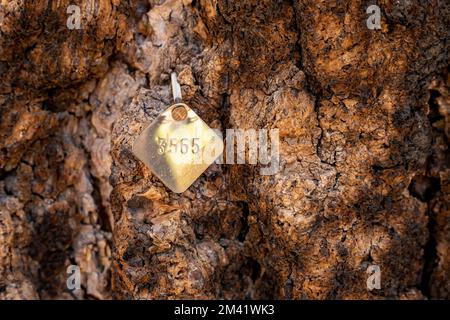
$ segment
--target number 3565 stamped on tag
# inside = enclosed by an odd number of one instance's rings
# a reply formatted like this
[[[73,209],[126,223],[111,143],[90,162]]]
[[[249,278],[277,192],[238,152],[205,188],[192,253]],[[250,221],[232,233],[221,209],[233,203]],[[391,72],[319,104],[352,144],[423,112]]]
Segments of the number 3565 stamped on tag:
[[[184,192],[222,153],[224,148],[222,139],[191,109],[185,103],[176,103],[160,114],[141,134],[136,140],[133,146],[133,153],[152,170],[155,175],[171,190],[178,193]]]

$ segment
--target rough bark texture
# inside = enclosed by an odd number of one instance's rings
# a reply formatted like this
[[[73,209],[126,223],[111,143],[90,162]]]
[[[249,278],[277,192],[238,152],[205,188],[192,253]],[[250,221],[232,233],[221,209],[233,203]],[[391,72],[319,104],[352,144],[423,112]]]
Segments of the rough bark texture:
[[[373,1],[180,0],[118,1],[18,1],[1,1],[0,19],[0,299],[69,298],[123,299],[226,298],[327,299],[357,298],[450,299],[449,119],[450,107],[449,44],[450,6],[446,1],[377,1],[382,10],[382,30],[368,30],[366,9]],[[171,101],[169,71],[177,71],[185,100],[212,128],[280,128],[280,172],[271,176],[261,176],[257,165],[212,165],[184,194],[172,194],[130,151],[135,138]],[[82,290],[71,292],[65,286],[67,265],[78,264],[83,273]],[[83,13],[82,30],[68,30],[66,24],[68,4],[79,4]],[[381,290],[367,289],[367,266],[375,264],[381,268]]]

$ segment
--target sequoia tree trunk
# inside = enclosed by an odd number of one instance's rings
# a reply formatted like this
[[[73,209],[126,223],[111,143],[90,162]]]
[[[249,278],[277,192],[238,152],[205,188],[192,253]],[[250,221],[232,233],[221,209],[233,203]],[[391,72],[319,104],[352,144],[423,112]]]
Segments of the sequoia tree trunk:
[[[376,1],[381,11],[381,30],[367,28],[369,0],[287,0],[151,0],[147,1],[89,0],[32,1],[0,1],[0,299],[64,298],[71,299],[275,298],[280,299],[394,299],[450,298],[449,120],[450,108],[449,42],[450,4],[444,1]],[[280,171],[264,177],[255,165],[212,165],[184,194],[171,193],[131,152],[131,146],[143,129],[171,104],[170,71],[177,71],[185,102],[210,126],[217,129],[280,129]],[[82,271],[81,290],[69,291],[66,285],[68,265],[78,265]],[[68,28],[68,5],[78,5],[82,17],[79,29]],[[381,288],[367,288],[370,266],[376,266],[381,271]]]

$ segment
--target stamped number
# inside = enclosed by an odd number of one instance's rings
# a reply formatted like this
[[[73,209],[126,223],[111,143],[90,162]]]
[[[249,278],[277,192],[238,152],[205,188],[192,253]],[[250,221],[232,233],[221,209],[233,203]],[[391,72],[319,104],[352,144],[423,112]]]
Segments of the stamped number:
[[[163,138],[157,137],[158,145],[158,154],[162,155],[166,153],[177,153],[186,154],[190,152],[196,155],[200,151],[199,138]]]

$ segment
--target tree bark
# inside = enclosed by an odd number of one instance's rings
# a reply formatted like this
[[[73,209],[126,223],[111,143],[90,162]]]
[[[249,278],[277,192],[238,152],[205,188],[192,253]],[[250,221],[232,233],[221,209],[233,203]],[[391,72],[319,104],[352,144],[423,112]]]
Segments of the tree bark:
[[[0,299],[24,298],[169,299],[178,298],[275,299],[397,299],[450,298],[449,123],[450,104],[449,47],[450,5],[442,1],[377,1],[381,11],[381,30],[369,30],[366,25],[368,0],[333,1],[227,0],[51,1],[1,1],[0,14],[0,265]],[[256,165],[212,165],[184,194],[171,193],[131,152],[131,145],[146,126],[171,104],[170,71],[177,71],[185,102],[213,129],[280,129],[280,172],[264,177]],[[81,267],[82,290],[68,291],[66,268],[73,263]],[[78,4],[83,15],[80,31],[67,29],[67,5]],[[381,290],[367,288],[368,268],[375,265],[381,269]]]

